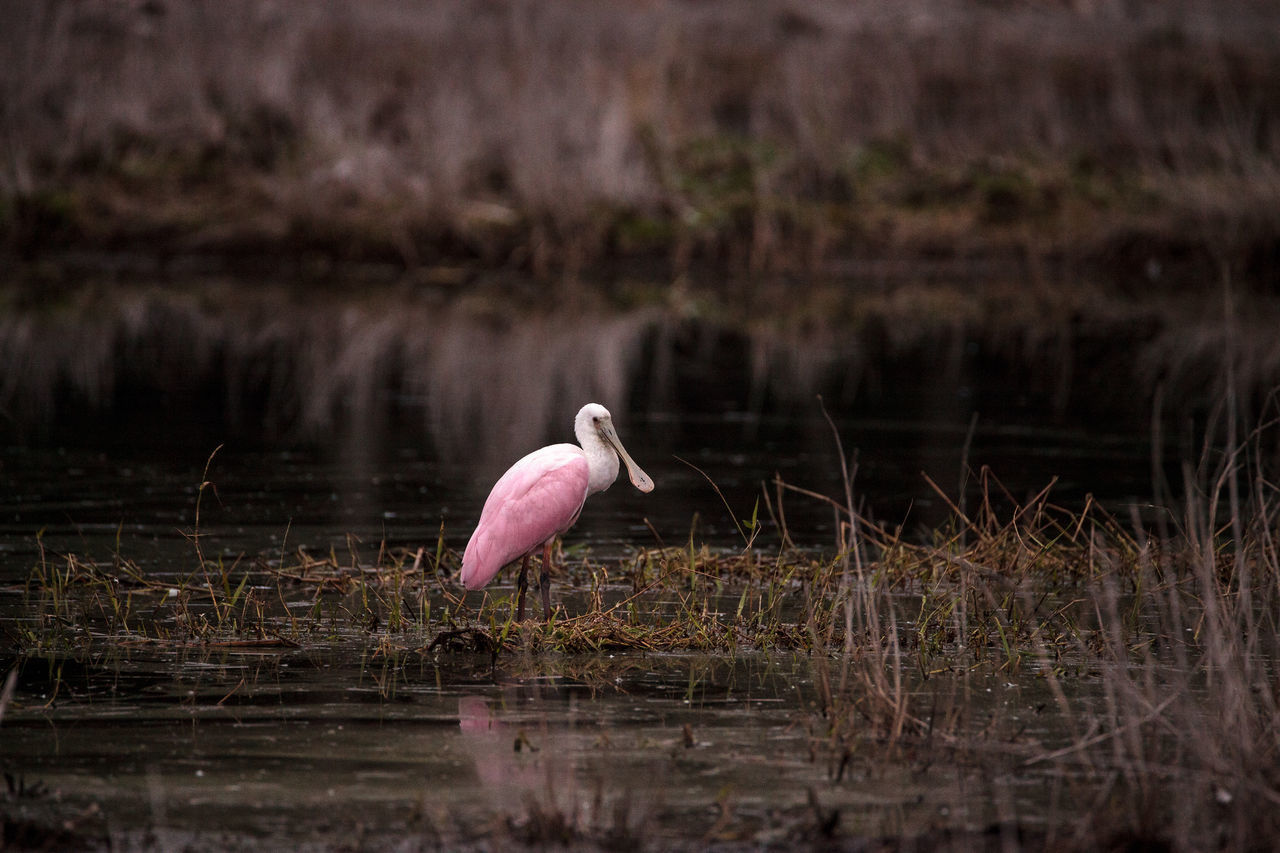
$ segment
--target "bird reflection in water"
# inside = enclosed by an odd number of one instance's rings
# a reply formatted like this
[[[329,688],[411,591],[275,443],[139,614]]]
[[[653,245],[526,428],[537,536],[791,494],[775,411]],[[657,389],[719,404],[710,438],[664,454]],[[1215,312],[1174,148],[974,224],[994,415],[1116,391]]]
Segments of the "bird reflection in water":
[[[598,776],[588,789],[580,787],[573,756],[575,748],[572,732],[551,732],[544,714],[533,729],[503,721],[489,699],[479,696],[461,696],[457,705],[462,746],[472,759],[481,786],[490,793],[495,811],[504,817],[512,835],[527,843],[565,842],[586,838],[618,840],[633,837],[631,792],[621,792],[616,796],[606,796],[605,781]]]

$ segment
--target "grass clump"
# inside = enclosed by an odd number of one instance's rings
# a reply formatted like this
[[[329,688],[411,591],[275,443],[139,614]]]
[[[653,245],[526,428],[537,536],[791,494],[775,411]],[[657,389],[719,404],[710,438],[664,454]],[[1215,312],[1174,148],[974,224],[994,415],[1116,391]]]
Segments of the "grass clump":
[[[905,543],[841,507],[856,532],[852,547],[878,550],[879,560],[850,559],[867,591],[842,599],[836,622],[860,626],[859,641],[819,667],[820,724],[815,737],[837,780],[872,752],[902,757],[943,746],[980,767],[991,762],[990,750],[1016,754],[1025,773],[1045,772],[1065,786],[1064,796],[1096,804],[1094,812],[1061,827],[1050,824],[1046,844],[1087,849],[1133,840],[1181,849],[1255,849],[1280,837],[1274,804],[1280,801],[1275,758],[1280,752],[1279,632],[1280,566],[1275,545],[1280,528],[1280,490],[1273,475],[1275,418],[1244,436],[1227,403],[1209,426],[1219,434],[1198,466],[1187,465],[1183,511],[1153,523],[1124,525],[1091,503],[1075,514],[1049,504],[1047,490],[1006,514],[995,511],[995,480],[983,471],[978,509],[971,515],[952,502],[953,524],[924,544]],[[1022,735],[1027,725],[967,699],[990,677],[1042,684],[1046,698],[1033,714],[1051,715],[1059,724],[1039,727],[1068,733],[1058,744]],[[1100,701],[1084,702],[1090,684],[1101,684]],[[921,686],[931,683],[932,703],[920,703]],[[894,594],[913,587],[919,598]]]
[[[551,622],[513,620],[512,596],[496,586],[469,600],[451,580],[459,557],[444,546],[444,530],[433,550],[379,547],[371,556],[350,536],[347,551],[316,555],[303,546],[284,556],[206,558],[192,533],[197,567],[182,576],[154,577],[122,555],[100,562],[77,554],[42,554],[27,584],[34,617],[18,628],[21,645],[32,650],[68,649],[101,643],[308,643],[330,638],[386,637],[409,648],[427,648],[440,636],[473,637],[472,645],[493,650],[580,654],[608,651],[733,653],[758,648],[860,654],[891,644],[913,656],[921,674],[988,663],[1015,671],[1051,652],[1060,659],[1104,643],[1095,603],[1104,590],[1132,598],[1170,589],[1200,593],[1186,573],[1194,552],[1131,531],[1091,500],[1075,512],[1052,503],[1052,484],[1019,507],[990,471],[978,472],[979,499],[969,512],[952,502],[953,520],[918,540],[831,502],[846,519],[834,555],[788,547],[764,554],[746,529],[747,548],[736,553],[696,547],[646,549],[614,565],[574,564],[560,586]],[[1210,554],[1215,579],[1224,577],[1236,560],[1245,559],[1256,576],[1270,572],[1253,553],[1243,559],[1221,547]],[[1145,629],[1141,598],[1124,611],[1129,632]],[[778,490],[813,494],[778,482]],[[466,647],[450,640],[436,647]]]

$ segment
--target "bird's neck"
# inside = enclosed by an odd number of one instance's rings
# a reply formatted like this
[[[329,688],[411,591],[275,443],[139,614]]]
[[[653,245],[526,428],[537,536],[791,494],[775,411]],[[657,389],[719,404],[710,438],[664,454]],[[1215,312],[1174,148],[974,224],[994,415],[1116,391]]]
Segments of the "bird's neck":
[[[588,495],[607,489],[617,478],[620,465],[619,457],[612,447],[592,430],[584,433],[579,439],[587,459],[589,472]]]

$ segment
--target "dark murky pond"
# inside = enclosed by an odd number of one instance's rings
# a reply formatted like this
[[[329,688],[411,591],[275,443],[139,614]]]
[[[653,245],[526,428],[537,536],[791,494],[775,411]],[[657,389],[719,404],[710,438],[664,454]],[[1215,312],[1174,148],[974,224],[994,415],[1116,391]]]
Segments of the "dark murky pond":
[[[873,742],[852,753],[833,752],[814,686],[831,661],[796,653],[754,652],[735,655],[479,655],[430,653],[431,628],[388,645],[380,632],[336,629],[297,648],[108,646],[24,655],[0,729],[4,770],[11,776],[6,833],[19,841],[32,825],[64,827],[66,836],[27,838],[30,843],[107,843],[115,849],[255,846],[404,848],[494,844],[494,839],[697,848],[708,842],[754,846],[808,842],[836,831],[844,838],[923,837],[938,831],[982,833],[1012,819],[1051,824],[1063,775],[1052,762],[1029,770],[1018,766],[1032,750],[1070,742],[1039,714],[1052,700],[1042,680],[981,670],[909,684],[915,708],[943,709],[963,692],[976,714],[1002,720],[1021,746],[993,742],[965,762],[936,765],[927,749],[883,762]],[[239,446],[213,435],[157,436],[153,443],[88,436],[79,443],[6,446],[0,452],[0,614],[10,628],[34,616],[26,582],[36,562],[70,552],[103,561],[119,553],[156,578],[190,575],[199,483],[214,446],[198,523],[206,556],[275,558],[295,550],[351,552],[371,564],[381,548],[433,551],[442,531],[447,548],[462,549],[494,473],[459,452],[443,455],[410,431],[390,430],[370,444],[346,438],[287,449]],[[840,471],[831,429],[816,410],[768,418],[732,412],[695,416],[615,412],[621,435],[659,487],[646,497],[621,482],[592,500],[565,544],[568,555],[608,562],[647,548],[696,542],[732,550],[743,544],[733,518],[766,517],[762,487],[775,499],[774,476],[796,486],[836,496]],[[876,517],[909,527],[937,523],[946,509],[921,472],[955,495],[964,465],[992,467],[1016,501],[1059,478],[1055,494],[1077,506],[1092,489],[1122,512],[1149,491],[1151,455],[1144,437],[1101,434],[982,416],[971,435],[969,423],[839,417],[841,440],[858,458],[857,490]],[[785,496],[786,525],[797,543],[821,550],[834,544],[832,510],[819,500]],[[756,546],[776,546],[779,533],[769,524]],[[568,608],[579,604],[571,586],[556,587]],[[493,591],[506,595],[513,580],[505,575]],[[530,446],[566,437],[561,435],[531,437]]]
[[[15,698],[0,727],[6,771],[48,793],[21,803],[22,809],[63,808],[87,838],[110,837],[117,846],[252,845],[256,839],[274,843],[465,844],[493,837],[612,839],[618,843],[785,842],[821,837],[825,815],[841,814],[843,833],[863,837],[916,835],[938,825],[978,831],[1006,816],[1045,815],[1048,771],[1012,776],[995,750],[990,768],[934,768],[926,755],[881,766],[870,753],[845,764],[829,751],[814,689],[815,661],[803,655],[756,653],[733,657],[659,655],[444,657],[378,646],[378,635],[339,633],[298,649],[120,647],[91,653],[49,653],[22,660]],[[443,521],[449,547],[461,548],[486,489],[460,462],[445,463],[407,442],[357,464],[327,451],[218,451],[201,511],[206,551],[234,558],[296,547],[355,549],[372,562],[379,547],[433,547]],[[39,554],[36,530],[47,553],[74,552],[106,559],[118,551],[157,575],[181,576],[194,564],[189,540],[204,453],[8,447],[4,452],[3,608],[6,620],[26,616],[23,584]],[[836,457],[826,423],[751,423],[733,417],[689,423],[658,416],[621,420],[628,441],[660,486],[647,498],[620,484],[593,500],[566,545],[602,560],[689,537],[731,549],[741,540],[707,479],[675,456],[705,470],[742,518],[775,473],[795,485],[831,491]],[[1140,492],[1148,463],[1142,443],[1075,433],[996,428],[977,432],[969,452],[973,463],[1012,469],[1011,490],[1035,490],[1057,472],[1109,470],[1117,499]],[[842,438],[861,453],[860,487],[904,513],[928,513],[934,499],[918,472],[958,475],[968,427],[854,421],[842,423]],[[1026,740],[1055,744],[1066,735],[1036,728],[1047,688],[1035,679],[1012,681],[989,672],[965,676],[965,690],[981,697],[980,712],[1013,719]],[[819,502],[787,498],[791,535],[822,548],[832,538],[830,510]],[[954,682],[918,683],[919,704],[935,707]],[[1064,500],[1080,500],[1080,487],[1067,481]]]
[[[5,719],[6,764],[78,808],[95,805],[82,824],[110,835],[117,846],[199,844],[205,848],[250,845],[257,839],[276,844],[459,845],[493,836],[540,841],[577,837],[624,846],[695,847],[704,842],[792,843],[821,837],[823,816],[840,812],[843,832],[858,837],[915,836],[938,824],[980,831],[1004,817],[1047,814],[1056,770],[1050,765],[1012,775],[1007,754],[1017,746],[993,742],[974,767],[936,766],[927,751],[883,764],[872,745],[850,761],[829,750],[815,702],[812,659],[774,654],[723,657],[624,656],[595,662],[555,658],[436,662],[416,655],[399,660],[368,653],[317,649],[265,654],[208,650],[180,656],[134,653],[63,668],[66,696],[47,709],[30,708]],[[982,713],[1016,724],[1023,744],[1060,740],[1036,721],[1049,696],[1043,684],[973,675],[966,688],[984,696]],[[955,684],[919,685],[919,702],[936,705]],[[28,662],[23,682],[43,664]]]
[[[406,429],[353,453],[350,441],[282,449],[239,446],[218,436],[144,436],[132,444],[93,437],[94,425],[85,424],[86,439],[77,445],[0,447],[0,582],[22,583],[38,555],[37,532],[51,552],[87,554],[100,559],[118,552],[150,570],[181,572],[192,555],[189,540],[206,463],[212,489],[201,499],[201,526],[209,550],[231,558],[305,546],[312,550],[349,549],[351,533],[370,554],[381,546],[434,548],[443,528],[446,546],[461,551],[499,468],[472,462],[464,446],[442,455]],[[659,486],[651,496],[635,492],[622,477],[610,490],[593,498],[564,545],[585,548],[606,561],[637,548],[686,543],[690,536],[712,547],[736,548],[743,544],[733,517],[768,516],[762,493],[776,500],[775,480],[835,497],[841,496],[839,459],[833,433],[815,406],[812,412],[766,419],[732,412],[714,416],[618,415],[620,434]],[[1120,513],[1151,493],[1151,453],[1147,437],[1086,431],[1080,427],[1032,427],[995,418],[982,418],[970,436],[969,423],[843,418],[838,421],[841,442],[857,466],[855,489],[866,514],[912,531],[944,520],[948,507],[925,479],[929,477],[954,500],[967,462],[966,484],[972,497],[980,467],[989,466],[1013,501],[1022,501],[1054,482],[1052,495],[1065,506],[1080,506],[1089,493]],[[798,545],[822,548],[834,545],[831,509],[819,500],[784,494],[786,525]],[[516,455],[545,443],[571,439],[571,422],[558,434],[531,437]],[[777,542],[777,529],[767,524],[760,543]]]

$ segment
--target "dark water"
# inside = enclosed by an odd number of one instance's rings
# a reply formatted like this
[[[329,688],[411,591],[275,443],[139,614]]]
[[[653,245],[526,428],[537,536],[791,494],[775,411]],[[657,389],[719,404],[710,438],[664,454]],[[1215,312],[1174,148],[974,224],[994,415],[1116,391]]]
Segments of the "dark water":
[[[58,793],[58,801],[7,802],[10,817],[29,819],[43,810],[74,816],[85,835],[110,838],[116,848],[192,846],[197,850],[260,844],[456,845],[491,839],[557,840],[556,820],[568,824],[570,837],[663,849],[716,840],[754,845],[819,838],[820,814],[841,813],[841,834],[856,837],[914,837],[939,824],[976,832],[1006,816],[1045,815],[1051,785],[1062,773],[1053,763],[1013,775],[1011,760],[1063,742],[1063,733],[1042,710],[1050,699],[1044,683],[971,672],[960,680],[972,711],[1018,733],[1016,745],[997,740],[977,747],[971,765],[936,766],[927,752],[884,760],[872,742],[851,759],[832,750],[814,687],[815,661],[804,656],[762,653],[735,657],[620,655],[601,660],[513,655],[497,663],[408,652],[385,654],[318,648],[283,652],[192,649],[176,654],[135,649],[88,661],[59,660],[62,696],[38,695],[40,660],[26,663],[19,692],[27,706],[4,718],[5,768]],[[912,701],[920,707],[946,707],[959,691],[952,678],[913,685]]]
[[[376,634],[335,632],[298,648],[230,648],[115,644],[17,654],[15,625],[36,615],[24,585],[37,561],[71,553],[107,562],[117,553],[156,577],[187,578],[196,563],[190,536],[198,527],[207,557],[275,559],[300,547],[374,560],[380,548],[433,550],[442,530],[447,548],[461,550],[500,465],[430,440],[411,422],[274,445],[164,420],[113,414],[100,423],[62,424],[54,440],[11,442],[0,450],[0,615],[8,626],[3,670],[18,670],[14,694],[0,723],[3,764],[18,792],[0,802],[11,834],[28,827],[71,826],[65,839],[38,834],[34,843],[107,843],[118,849],[365,846],[376,848],[487,845],[498,839],[700,848],[708,839],[753,846],[821,839],[827,818],[839,812],[843,837],[917,837],[939,827],[978,833],[1011,817],[1044,821],[1056,765],[1016,770],[999,744],[974,766],[935,767],[926,753],[883,762],[869,745],[852,758],[834,754],[814,686],[824,659],[784,653],[736,655],[470,656],[427,653],[432,627],[390,642]],[[842,490],[834,436],[817,403],[770,416],[734,410],[613,412],[621,437],[658,486],[645,496],[622,480],[591,501],[564,543],[571,556],[609,561],[648,547],[696,542],[731,550],[743,544],[733,517],[764,519],[760,548],[780,541],[761,496],[777,501],[775,479],[839,499]],[[955,497],[965,470],[990,466],[1017,502],[1058,478],[1054,494],[1063,505],[1079,506],[1091,493],[1122,514],[1151,491],[1151,453],[1145,436],[1029,421],[1014,411],[925,420],[910,412],[836,416],[841,442],[857,464],[856,497],[875,518],[913,530],[939,523],[948,512],[923,475]],[[999,719],[1024,739],[1017,755],[1068,742],[1070,733],[1038,716],[1049,701],[1043,682],[977,671],[911,685],[916,708],[938,708],[962,693],[974,712]],[[788,531],[800,547],[832,550],[833,510],[822,501],[791,493],[782,499]],[[531,430],[519,452],[571,436],[571,410],[560,431]],[[568,607],[581,600],[558,588]]]
[[[451,549],[463,548],[487,490],[504,468],[534,447],[572,439],[572,416],[589,399],[608,405],[627,447],[658,485],[643,496],[622,482],[592,500],[566,542],[606,559],[633,548],[695,540],[726,549],[742,545],[735,521],[757,514],[767,521],[759,544],[777,543],[760,488],[776,479],[832,498],[843,496],[836,441],[816,395],[825,395],[845,450],[856,463],[855,498],[864,513],[910,532],[942,523],[948,510],[925,477],[959,502],[962,479],[972,500],[981,468],[988,466],[1016,504],[1057,479],[1053,499],[1075,507],[1090,493],[1121,514],[1152,492],[1151,391],[1083,348],[1017,358],[957,326],[891,344],[830,329],[810,335],[730,328],[654,307],[610,314],[575,310],[510,313],[392,290],[360,294],[237,281],[165,281],[129,287],[112,280],[85,286],[91,296],[12,312],[0,322],[0,345],[13,367],[0,381],[0,582],[23,578],[36,553],[36,532],[49,549],[104,557],[115,550],[155,571],[177,571],[189,557],[197,494],[211,455],[199,522],[209,550],[230,558],[288,549],[346,547],[349,533],[366,548],[434,546],[441,532]],[[832,547],[831,508],[793,493],[782,503],[792,540],[804,548]]]
[[[211,435],[159,444],[94,441],[88,424],[82,445],[0,448],[0,580],[22,582],[38,555],[37,533],[48,553],[76,553],[104,560],[116,552],[152,571],[181,573],[190,569],[199,489],[208,462],[208,487],[200,497],[200,527],[206,552],[226,557],[272,555],[302,547],[318,552],[355,547],[372,557],[380,546],[434,549],[442,530],[447,547],[462,550],[497,470],[470,460],[465,451],[443,457],[414,431],[402,428],[355,452],[349,440],[284,449],[249,447]],[[788,419],[751,417],[740,413],[693,417],[661,412],[615,416],[625,443],[658,486],[645,496],[621,478],[610,490],[592,498],[565,546],[587,546],[598,559],[612,559],[639,548],[686,543],[690,536],[712,547],[739,548],[744,542],[734,522],[757,513],[766,525],[757,544],[774,545],[779,538],[763,495],[776,504],[775,480],[842,499],[836,440],[819,410]],[[841,418],[839,436],[856,469],[855,498],[869,515],[909,531],[939,523],[950,510],[925,480],[926,475],[957,501],[967,448],[969,500],[978,484],[977,470],[988,465],[1014,502],[1024,500],[1057,479],[1052,494],[1063,506],[1079,506],[1090,493],[1121,514],[1151,493],[1151,460],[1146,438],[1055,427],[1030,427],[981,417],[970,437],[970,424]],[[833,548],[832,509],[814,498],[783,492],[782,508],[791,538],[802,547]],[[525,450],[556,440],[572,440],[568,422],[560,435],[531,436]]]

